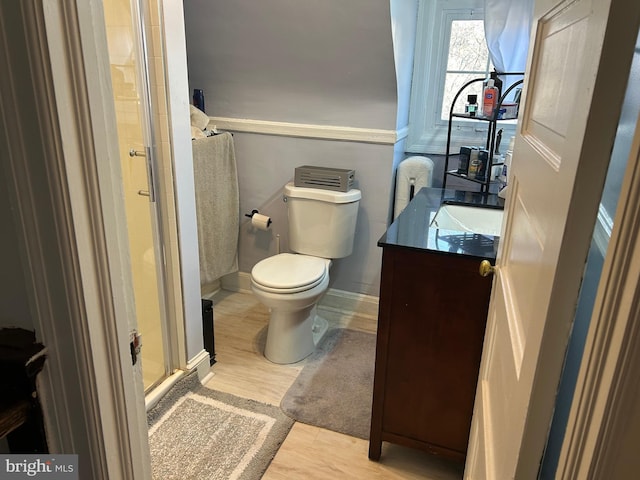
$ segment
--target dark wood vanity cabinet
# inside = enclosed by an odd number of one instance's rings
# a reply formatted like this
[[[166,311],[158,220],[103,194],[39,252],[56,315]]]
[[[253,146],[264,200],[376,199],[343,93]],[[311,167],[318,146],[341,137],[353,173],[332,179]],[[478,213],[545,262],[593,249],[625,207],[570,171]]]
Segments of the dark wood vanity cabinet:
[[[491,277],[481,277],[477,271],[482,258],[395,246],[383,245],[383,253],[369,457],[375,460],[380,458],[382,441],[386,441],[420,449],[435,454],[463,461],[466,454],[492,281]]]

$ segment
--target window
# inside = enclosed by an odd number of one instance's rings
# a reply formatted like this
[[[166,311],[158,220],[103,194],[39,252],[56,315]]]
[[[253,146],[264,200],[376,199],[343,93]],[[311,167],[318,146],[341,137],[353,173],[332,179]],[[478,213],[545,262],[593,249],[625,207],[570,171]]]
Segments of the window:
[[[465,83],[475,78],[486,77],[493,68],[491,64],[484,34],[484,19],[473,19],[453,20],[450,25],[446,70],[444,76],[444,83],[440,119],[448,122],[451,104],[455,95]],[[482,89],[480,82],[470,86],[458,99],[455,111],[460,112],[464,111],[464,106],[467,94],[476,94],[478,99],[481,99]]]
[[[488,77],[493,68],[486,44],[484,26],[483,0],[422,0],[419,6],[417,36],[411,97],[409,134],[406,148],[408,152],[445,154],[450,105],[457,91],[468,81],[474,78]],[[487,123],[455,119],[452,140],[452,150],[462,145],[476,144],[481,145],[486,142]],[[478,82],[467,88],[458,99],[454,111],[463,112],[468,94],[477,94],[481,104],[482,83]]]

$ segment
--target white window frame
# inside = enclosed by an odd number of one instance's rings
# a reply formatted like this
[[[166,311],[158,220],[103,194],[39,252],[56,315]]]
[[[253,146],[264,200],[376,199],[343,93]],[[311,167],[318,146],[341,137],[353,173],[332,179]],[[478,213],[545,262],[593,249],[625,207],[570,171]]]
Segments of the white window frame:
[[[445,154],[447,137],[448,121],[441,119],[442,99],[447,66],[451,25],[454,20],[484,19],[484,0],[419,0],[416,46],[414,57],[414,65],[407,144],[405,148],[406,152],[419,153]],[[488,123],[479,121],[455,120],[452,132],[452,140],[451,150],[456,151],[461,145],[486,145]],[[507,136],[515,134],[515,125],[501,125]]]

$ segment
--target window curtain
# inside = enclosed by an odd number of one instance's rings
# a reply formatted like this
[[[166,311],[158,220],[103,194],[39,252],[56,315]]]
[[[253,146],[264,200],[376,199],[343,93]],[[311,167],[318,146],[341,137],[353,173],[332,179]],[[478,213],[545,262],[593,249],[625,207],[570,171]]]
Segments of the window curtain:
[[[486,41],[493,64],[498,72],[525,72],[533,12],[533,0],[485,0],[484,21]],[[516,81],[522,78],[518,76],[502,76],[503,86],[503,92]]]

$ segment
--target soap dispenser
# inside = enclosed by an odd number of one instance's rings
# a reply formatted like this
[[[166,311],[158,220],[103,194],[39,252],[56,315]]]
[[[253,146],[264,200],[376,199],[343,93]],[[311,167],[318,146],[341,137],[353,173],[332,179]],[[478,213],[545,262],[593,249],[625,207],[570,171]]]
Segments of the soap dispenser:
[[[498,99],[502,95],[502,91],[503,83],[499,76],[498,77],[498,73],[494,70],[494,71],[490,72],[490,80],[491,78],[494,82],[494,86],[498,89]],[[484,87],[488,86],[487,85],[488,79],[487,82],[484,82]]]
[[[482,112],[483,116],[488,117],[492,117],[497,106],[498,98],[498,90],[494,85],[494,79],[489,79],[483,93],[483,107]]]

